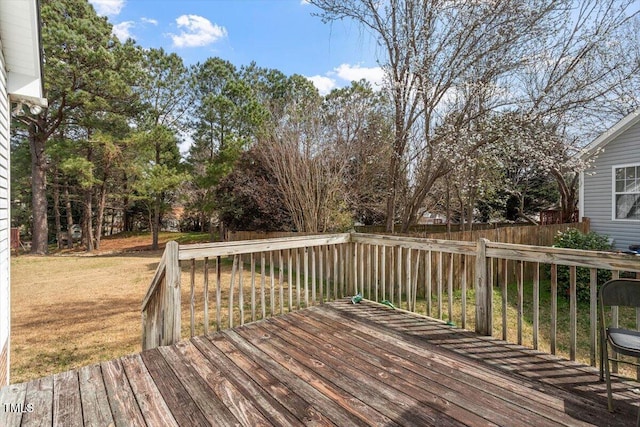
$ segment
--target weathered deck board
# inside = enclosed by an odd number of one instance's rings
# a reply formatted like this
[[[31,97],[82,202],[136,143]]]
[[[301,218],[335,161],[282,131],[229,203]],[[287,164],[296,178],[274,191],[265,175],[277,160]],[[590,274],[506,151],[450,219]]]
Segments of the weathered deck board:
[[[53,425],[74,427],[83,425],[83,416],[82,411],[81,396],[79,392],[78,371],[68,371],[57,374],[53,376]],[[26,405],[32,402],[25,402]]]
[[[22,408],[24,404],[27,388],[29,384],[33,387],[33,382],[29,383],[13,384],[12,385],[4,387],[0,390],[0,416],[0,426],[16,426],[20,425],[23,415]],[[20,405],[21,411],[14,410],[6,405]]]
[[[481,416],[485,420],[471,419],[467,421],[471,424],[478,425],[489,422],[505,425],[539,426],[552,425],[549,421],[539,417],[533,417],[531,413],[522,407],[522,402],[510,402],[511,395],[501,396],[500,389],[493,393],[490,382],[479,381],[475,384],[466,377],[456,375],[457,371],[449,364],[433,360],[426,364],[421,364],[413,358],[400,356],[393,346],[385,346],[386,354],[382,357],[375,355],[377,347],[355,335],[345,335],[334,329],[330,335],[323,332],[330,329],[332,325],[308,322],[288,323],[275,320],[299,337],[298,328],[309,330],[319,337],[314,340],[317,345],[321,345],[318,339],[328,340],[329,337],[333,338],[332,342],[339,342],[341,350],[337,352],[337,357],[341,357],[358,366],[374,366],[379,370],[389,372],[399,380],[397,385],[406,391],[410,390],[417,395],[428,395],[441,396],[449,394],[448,400],[459,407]],[[551,415],[557,417],[558,413]]]
[[[161,426],[174,427],[178,425],[170,411],[164,400],[155,398],[160,394],[156,385],[150,375],[139,354],[125,356],[121,360],[133,392],[135,394],[138,405],[145,420],[148,425],[156,425]]]
[[[0,426],[55,425],[143,425],[154,426],[237,425],[255,426],[278,425],[330,426],[334,425],[519,426],[633,426],[640,396],[632,391],[638,383],[617,380],[614,384],[616,413],[610,414],[606,407],[606,388],[595,369],[521,347],[447,326],[440,322],[365,302],[357,305],[339,301],[209,335],[44,378],[0,389]]]
[[[93,365],[84,367],[79,370],[80,390],[84,420],[91,420],[93,426],[107,426],[114,423],[104,382],[100,365]]]
[[[113,417],[116,425],[145,426],[145,422],[132,390],[120,359],[101,363],[101,367],[105,389],[106,389]],[[85,423],[92,420],[85,419]]]
[[[45,377],[29,383],[26,390],[25,401],[32,404],[33,412],[27,412],[23,414],[21,426],[43,426],[52,424],[53,414],[52,402],[53,394],[53,377]]]
[[[269,411],[270,416],[284,416],[294,424],[298,422],[308,425],[329,426],[334,424],[321,414],[319,410],[296,394],[284,384],[275,376],[276,372],[271,372],[256,363],[237,349],[233,344],[219,336],[196,338],[193,343],[212,361],[228,372],[237,374],[232,376],[239,387],[246,387],[248,394],[257,400],[262,397],[276,410],[285,409],[277,414]],[[294,417],[295,421],[289,417],[289,413]],[[252,387],[253,382],[257,383],[256,387]],[[268,406],[261,406],[267,410]]]

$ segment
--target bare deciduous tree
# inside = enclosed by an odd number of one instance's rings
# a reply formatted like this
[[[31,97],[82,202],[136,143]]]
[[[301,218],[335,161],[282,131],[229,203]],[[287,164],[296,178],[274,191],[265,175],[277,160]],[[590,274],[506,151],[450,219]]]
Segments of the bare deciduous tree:
[[[387,194],[387,230],[392,232],[395,219],[400,219],[404,232],[414,222],[434,184],[450,172],[461,158],[474,155],[480,147],[498,141],[501,136],[478,128],[489,114],[511,109],[557,127],[567,123],[589,109],[594,111],[615,94],[615,89],[636,74],[638,62],[628,59],[638,43],[631,36],[636,13],[631,12],[633,0],[554,1],[550,0],[439,1],[435,0],[309,0],[320,9],[319,16],[326,21],[350,18],[370,31],[377,40],[381,52],[380,63],[386,74],[386,86],[394,107],[394,133]]]
[[[274,176],[280,190],[283,202],[289,212],[298,231],[311,232],[323,232],[330,228],[340,210],[340,203],[344,185],[343,178],[349,159],[324,133],[321,108],[322,100],[310,81],[301,76],[292,76],[289,82],[289,98],[282,115],[274,117],[274,122],[260,140],[258,145],[265,164]]]

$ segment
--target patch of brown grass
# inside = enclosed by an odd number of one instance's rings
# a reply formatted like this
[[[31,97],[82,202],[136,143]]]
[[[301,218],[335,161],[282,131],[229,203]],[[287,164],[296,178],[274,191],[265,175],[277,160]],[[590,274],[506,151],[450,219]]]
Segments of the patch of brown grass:
[[[11,294],[12,318],[11,343],[11,382],[19,382],[105,360],[140,350],[140,304],[148,286],[160,256],[160,252],[149,252],[133,256],[51,257],[22,256],[12,259]]]
[[[140,251],[151,244],[151,236],[147,234],[102,239],[101,250],[90,254],[65,250],[46,257],[23,255],[11,258],[11,383],[20,382],[141,351],[141,321],[140,306],[163,251]],[[181,233],[161,233],[159,241],[163,245],[170,240],[198,239],[203,237]]]
[[[80,254],[42,257],[36,256],[19,256],[11,259],[12,322],[11,345],[11,383],[21,382],[141,351],[141,305],[163,251],[86,255]],[[197,336],[203,333],[204,280],[203,261],[196,264],[195,285],[195,327]],[[190,336],[190,263],[182,263],[182,338]],[[231,261],[223,259],[221,263],[221,329],[227,328],[229,324],[228,304],[231,279]],[[216,330],[216,297],[215,262],[211,262],[209,276],[209,331]],[[251,322],[251,274],[248,268],[243,272],[244,322]],[[261,283],[258,272],[255,282],[255,304],[256,318],[262,318]],[[239,274],[236,274],[234,285],[234,325],[240,324],[239,301]],[[281,312],[279,273],[274,276],[274,315]],[[265,312],[271,316],[271,278],[265,276]],[[283,312],[289,311],[288,284],[282,281]],[[297,292],[293,291],[293,304],[297,305]],[[117,247],[132,247],[122,242]],[[301,295],[304,307],[304,290]]]

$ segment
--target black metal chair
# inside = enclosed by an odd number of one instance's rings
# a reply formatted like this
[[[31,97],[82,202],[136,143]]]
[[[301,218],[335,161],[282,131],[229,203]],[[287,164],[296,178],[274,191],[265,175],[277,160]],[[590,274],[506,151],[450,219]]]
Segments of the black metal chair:
[[[609,348],[617,354],[640,358],[640,332],[619,327],[615,328],[608,326],[604,307],[633,307],[640,308],[640,280],[630,279],[614,279],[606,282],[599,291],[600,311],[601,315],[600,322],[600,339],[601,343],[600,362],[600,380],[603,381],[603,370],[606,376],[608,404],[609,411],[614,412],[613,404],[610,373],[610,361],[615,361],[640,366],[638,363],[628,360],[621,360],[610,355]],[[640,410],[638,416],[638,425],[640,425]]]

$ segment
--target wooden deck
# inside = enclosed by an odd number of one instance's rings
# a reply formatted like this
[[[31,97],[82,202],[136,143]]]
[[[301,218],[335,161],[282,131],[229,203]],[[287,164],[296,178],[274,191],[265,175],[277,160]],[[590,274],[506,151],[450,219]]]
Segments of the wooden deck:
[[[277,425],[476,426],[569,426],[592,425],[628,426],[634,424],[640,395],[633,393],[634,383],[615,383],[616,414],[610,414],[606,408],[606,393],[595,369],[453,328],[438,322],[365,302],[356,305],[339,301],[164,347],[36,380],[3,388],[0,394],[0,425],[121,426]]]

